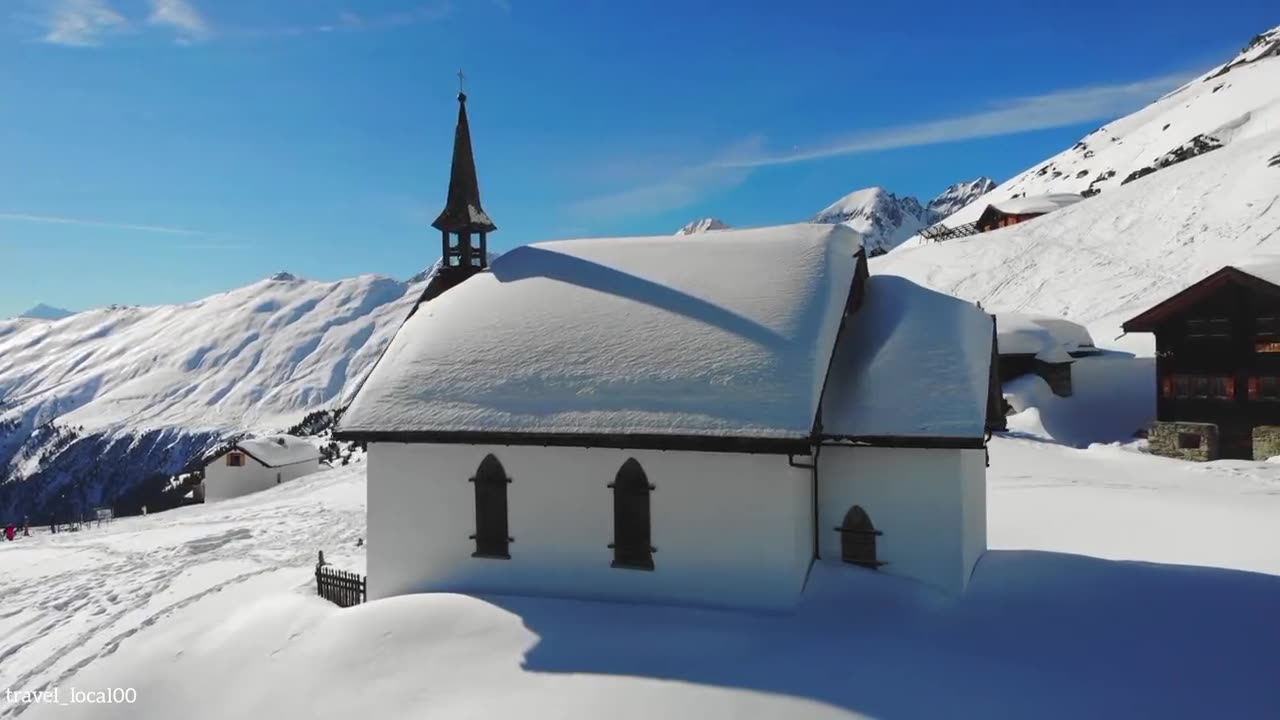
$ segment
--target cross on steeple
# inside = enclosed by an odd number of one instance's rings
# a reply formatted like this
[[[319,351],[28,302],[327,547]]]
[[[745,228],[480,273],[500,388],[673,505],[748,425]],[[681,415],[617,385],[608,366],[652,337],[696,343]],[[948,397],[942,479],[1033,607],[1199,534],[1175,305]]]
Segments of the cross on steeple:
[[[462,70],[460,68],[457,74],[459,81],[459,95],[465,95],[465,88],[464,86],[465,76]]]

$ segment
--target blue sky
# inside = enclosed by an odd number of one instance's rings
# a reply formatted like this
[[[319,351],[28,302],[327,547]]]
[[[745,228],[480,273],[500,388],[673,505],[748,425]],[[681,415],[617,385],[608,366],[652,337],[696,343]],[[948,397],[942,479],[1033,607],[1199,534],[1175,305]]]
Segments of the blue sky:
[[[438,236],[429,226],[445,197],[459,67],[465,68],[474,141],[486,208],[500,228],[491,241],[497,249],[556,237],[669,233],[690,219],[712,214],[736,225],[801,221],[852,189],[878,184],[900,193],[932,196],[952,182],[987,174],[1000,181],[1060,150],[1108,119],[1135,109],[1193,73],[1228,58],[1257,33],[1280,23],[1274,0],[1235,0],[1209,12],[1203,2],[1052,1],[870,3],[857,1],[556,0],[3,0],[0,27],[0,318],[42,302],[78,309],[114,303],[149,304],[189,301],[285,270],[320,280],[374,272],[406,278],[438,257]]]

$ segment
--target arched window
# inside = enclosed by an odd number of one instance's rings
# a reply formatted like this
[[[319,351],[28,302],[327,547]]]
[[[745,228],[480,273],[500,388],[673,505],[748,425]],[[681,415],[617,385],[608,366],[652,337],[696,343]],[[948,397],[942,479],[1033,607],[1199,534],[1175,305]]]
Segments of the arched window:
[[[650,484],[641,466],[634,458],[630,458],[622,465],[610,487],[613,491],[614,517],[614,542],[609,545],[615,555],[611,567],[654,570],[653,554],[656,550],[651,544],[650,503],[650,493],[655,487]]]
[[[877,560],[876,547],[876,538],[883,533],[874,528],[867,513],[859,505],[855,505],[847,512],[842,526],[835,529],[841,533],[841,555],[842,561],[874,569],[886,564]]]
[[[476,542],[473,557],[510,559],[509,544],[514,539],[508,536],[507,486],[511,481],[495,455],[489,454],[481,462],[475,476],[469,480],[474,483],[475,498],[476,532],[470,538]]]

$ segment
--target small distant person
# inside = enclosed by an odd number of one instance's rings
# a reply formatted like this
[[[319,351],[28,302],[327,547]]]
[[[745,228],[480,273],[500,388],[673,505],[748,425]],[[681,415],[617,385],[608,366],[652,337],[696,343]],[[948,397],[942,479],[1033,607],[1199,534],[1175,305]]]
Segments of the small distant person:
[[[6,526],[4,533],[7,541],[13,541],[15,537],[15,529],[14,525],[10,524]]]

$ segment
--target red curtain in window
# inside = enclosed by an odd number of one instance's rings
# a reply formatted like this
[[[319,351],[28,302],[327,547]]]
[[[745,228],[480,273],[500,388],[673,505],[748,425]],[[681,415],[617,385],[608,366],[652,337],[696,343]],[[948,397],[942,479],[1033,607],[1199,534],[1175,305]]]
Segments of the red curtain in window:
[[[1235,399],[1236,395],[1236,383],[1234,377],[1228,377],[1225,379],[1226,385],[1226,395],[1228,399]]]

